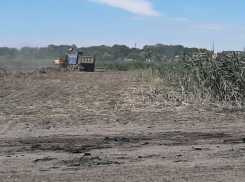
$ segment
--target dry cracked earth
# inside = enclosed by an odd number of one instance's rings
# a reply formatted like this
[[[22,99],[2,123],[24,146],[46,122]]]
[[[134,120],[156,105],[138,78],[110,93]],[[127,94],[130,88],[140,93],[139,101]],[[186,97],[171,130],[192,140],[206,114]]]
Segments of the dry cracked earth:
[[[18,74],[0,78],[0,182],[34,182],[89,181],[120,182],[125,181],[142,182],[199,181],[227,181],[238,182],[245,181],[245,133],[244,114],[237,112],[218,112],[195,105],[184,104],[178,99],[174,99],[163,80],[156,80],[148,82],[140,78],[138,72],[117,72],[97,71],[93,73],[82,72],[49,71],[45,70],[31,73]],[[156,87],[165,90],[157,94],[152,92]]]

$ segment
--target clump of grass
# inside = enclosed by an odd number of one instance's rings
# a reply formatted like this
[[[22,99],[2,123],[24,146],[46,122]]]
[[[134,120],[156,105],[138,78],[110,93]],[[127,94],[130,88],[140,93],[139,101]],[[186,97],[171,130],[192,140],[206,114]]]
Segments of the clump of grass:
[[[186,72],[182,79],[183,87],[188,91],[194,91],[199,94],[203,97],[207,96],[211,96],[215,100],[236,103],[242,106],[245,98],[245,77],[244,73],[245,69],[245,57],[233,53],[232,55],[219,57],[213,60],[211,54],[201,55],[196,55],[186,59],[184,62],[183,66]]]
[[[152,68],[156,66],[156,63],[148,62],[97,62],[96,65],[96,67],[101,67],[107,70],[122,71],[127,71],[143,69],[148,69]]]
[[[7,76],[10,71],[9,70],[2,62],[0,59],[0,77],[2,77]]]
[[[172,62],[157,63],[155,62],[97,62],[96,65],[96,67],[100,67],[106,69],[106,70],[123,71],[142,70],[152,70],[152,74],[163,78],[168,77],[171,81],[173,74],[179,73],[182,69],[181,70],[181,65],[180,63]]]

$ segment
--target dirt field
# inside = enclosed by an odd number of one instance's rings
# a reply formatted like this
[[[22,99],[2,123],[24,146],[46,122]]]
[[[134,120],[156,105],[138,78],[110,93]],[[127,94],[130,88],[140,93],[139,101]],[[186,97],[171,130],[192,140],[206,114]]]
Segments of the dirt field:
[[[45,71],[28,74],[22,74],[0,79],[0,181],[46,182],[75,181],[96,181],[113,182],[123,181],[144,182],[157,181],[161,182],[174,181],[227,181],[238,182],[245,181],[245,126],[243,113],[228,113],[217,112],[213,109],[206,109],[197,105],[188,104],[172,96],[171,89],[161,80],[156,80],[149,82],[142,80],[137,72],[109,72],[97,71],[93,73],[83,72]],[[166,91],[157,93],[155,87]]]

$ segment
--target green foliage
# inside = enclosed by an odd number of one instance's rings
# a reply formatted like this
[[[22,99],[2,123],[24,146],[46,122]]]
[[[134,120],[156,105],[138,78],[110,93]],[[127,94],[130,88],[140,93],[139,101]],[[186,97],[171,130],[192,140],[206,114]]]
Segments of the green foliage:
[[[209,95],[216,99],[221,100],[228,101],[226,102],[233,101],[238,101],[242,103],[245,98],[245,77],[244,73],[245,67],[245,57],[235,54],[228,56],[218,57],[213,60],[210,54],[202,55],[197,55],[190,58],[186,58],[184,62],[184,66],[187,74],[183,75],[182,83],[186,90],[193,89],[195,87],[202,96]],[[190,84],[190,79],[191,81],[192,84]]]
[[[6,57],[11,59],[16,58],[16,57],[18,54],[19,50],[15,48],[1,47],[0,48],[0,57]]]
[[[96,67],[101,67],[107,70],[119,71],[123,71],[142,70],[151,70],[153,76],[159,77],[167,80],[173,84],[174,86],[177,82],[178,84],[178,77],[182,71],[182,65],[183,64],[174,62],[170,63],[165,63],[145,62],[97,62],[96,65]]]
[[[230,56],[219,57],[213,60],[212,57],[211,52],[206,54],[202,53],[197,53],[192,55],[191,57],[185,56],[183,62],[167,62],[163,63],[151,62],[106,62],[97,64],[97,66],[102,67],[108,70],[128,71],[133,70],[151,70],[152,76],[164,79],[171,85],[185,95],[195,95],[200,98],[211,98],[215,101],[225,101],[226,103],[230,103],[242,105],[244,104],[245,94],[245,56],[235,54],[235,53],[228,55]]]
[[[79,48],[79,50],[84,52],[84,55],[95,55],[98,62],[99,61],[115,61],[125,59],[131,59],[143,62],[147,60],[146,59],[157,62],[162,62],[171,61],[177,55],[182,51],[187,52],[185,53],[193,52],[193,50],[197,50],[197,48],[188,48],[178,45],[176,46],[172,45],[168,45],[158,44],[150,46],[146,46],[142,49],[134,48],[130,48],[124,45],[116,44],[112,47],[104,45],[99,46],[83,47]],[[64,58],[67,50],[72,46],[68,45],[59,45],[59,46],[51,44],[46,47],[37,48],[35,47],[24,47],[19,50],[15,48],[0,47],[0,57],[3,57],[7,59],[16,59],[18,58],[22,60],[25,59],[29,60],[36,59],[49,59]]]

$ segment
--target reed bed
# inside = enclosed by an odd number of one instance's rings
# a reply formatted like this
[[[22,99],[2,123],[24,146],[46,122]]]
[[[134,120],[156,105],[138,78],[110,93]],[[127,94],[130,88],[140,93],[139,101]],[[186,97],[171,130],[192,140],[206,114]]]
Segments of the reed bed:
[[[201,97],[211,97],[213,100],[222,101],[233,104],[243,106],[245,97],[245,77],[244,73],[245,67],[245,56],[234,53],[228,55],[218,56],[217,58],[213,59],[211,54],[199,55],[197,54],[189,58],[184,59],[183,67],[186,72],[182,79],[182,85],[186,91],[198,93]]]
[[[211,53],[195,53],[188,56],[182,56],[182,62],[176,62],[156,63],[152,62],[114,62],[100,63],[100,66],[108,70],[126,71],[137,70],[147,70],[150,74],[147,75],[152,79],[163,79],[177,92],[184,96],[191,96],[197,98],[200,100],[206,100],[207,102],[218,103],[226,107],[229,105],[242,107],[244,106],[245,92],[245,56],[236,53],[220,56],[214,59]]]

